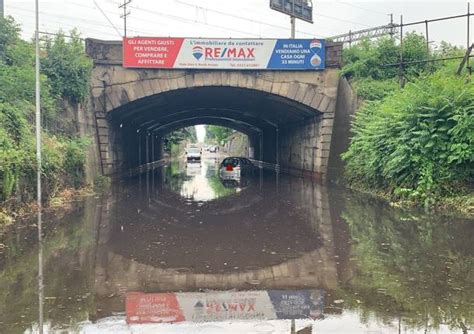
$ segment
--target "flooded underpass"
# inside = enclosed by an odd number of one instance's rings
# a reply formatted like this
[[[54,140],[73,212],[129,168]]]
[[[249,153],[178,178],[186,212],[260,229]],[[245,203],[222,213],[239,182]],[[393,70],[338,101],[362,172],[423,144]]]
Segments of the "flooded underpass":
[[[369,197],[332,187],[325,187],[307,180],[260,170],[244,178],[224,181],[219,178],[219,160],[206,158],[201,162],[171,161],[164,166],[116,183],[109,193],[77,202],[68,214],[45,215],[43,244],[38,246],[35,219],[19,225],[15,232],[0,237],[0,333],[37,333],[40,314],[48,333],[289,333],[299,331],[303,333],[469,333],[474,325],[474,222],[462,218],[444,217],[394,208]],[[38,281],[38,253],[41,257],[44,277]],[[38,288],[44,285],[43,309],[39,307]]]

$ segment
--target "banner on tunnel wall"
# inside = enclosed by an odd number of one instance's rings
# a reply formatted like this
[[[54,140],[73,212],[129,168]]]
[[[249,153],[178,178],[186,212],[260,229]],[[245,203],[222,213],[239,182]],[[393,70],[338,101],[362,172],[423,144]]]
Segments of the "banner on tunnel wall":
[[[325,68],[325,41],[321,39],[207,39],[185,38],[137,37],[123,38],[123,66],[127,68],[205,69],[250,70],[321,70]]]
[[[259,291],[219,291],[184,293],[145,293],[135,292],[127,293],[126,300],[126,315],[127,323],[172,323],[185,321],[198,322],[210,322],[230,320],[262,320],[319,318],[323,314],[324,304],[324,290],[261,290]]]

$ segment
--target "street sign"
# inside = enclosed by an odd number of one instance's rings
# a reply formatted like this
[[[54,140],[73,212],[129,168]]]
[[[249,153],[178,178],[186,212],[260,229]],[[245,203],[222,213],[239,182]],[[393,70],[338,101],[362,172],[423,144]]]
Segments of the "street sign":
[[[272,9],[291,16],[302,20],[313,24],[313,11],[312,2],[307,0],[270,0],[270,8]]]
[[[123,66],[129,68],[163,68],[186,69],[215,69],[238,70],[321,70],[325,68],[325,41],[318,39],[216,39],[182,38],[141,37],[123,38]]]

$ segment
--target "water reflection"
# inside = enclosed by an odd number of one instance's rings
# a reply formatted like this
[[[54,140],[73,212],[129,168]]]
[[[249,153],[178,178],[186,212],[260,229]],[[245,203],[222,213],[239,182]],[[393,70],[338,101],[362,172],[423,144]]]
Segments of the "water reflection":
[[[37,216],[38,246],[38,279],[37,283],[38,293],[38,333],[43,334],[44,322],[44,279],[43,272],[44,274],[43,261],[43,242],[42,219],[42,210],[39,206]]]
[[[459,219],[435,217],[422,214],[417,215],[386,207],[374,207],[372,203],[365,198],[353,196],[348,203],[343,217],[349,226],[351,236],[354,241],[353,255],[357,260],[357,273],[352,281],[341,290],[345,300],[344,307],[358,309],[364,319],[374,316],[389,322],[394,316],[399,317],[405,326],[413,328],[422,328],[426,331],[435,330],[443,324],[452,329],[457,328],[464,332],[473,325],[474,315],[474,251],[473,247],[474,225],[472,221]]]
[[[177,193],[183,198],[195,201],[208,201],[230,195],[236,193],[235,189],[226,187],[221,183],[217,174],[218,165],[218,161],[214,159],[204,159],[201,161],[193,162],[189,162],[178,160],[170,163],[165,170],[164,179],[164,186]]]
[[[232,294],[270,295],[273,290],[315,295],[313,291],[324,291],[324,303],[320,305],[318,320],[296,320],[296,330],[311,325],[315,333],[411,332],[416,333],[467,333],[474,325],[473,221],[406,212],[383,205],[373,200],[336,189],[327,189],[305,180],[281,176],[277,184],[274,175],[256,176],[241,192],[223,193],[210,186],[217,175],[212,163],[188,174],[186,166],[173,163],[165,168],[118,185],[111,194],[100,198],[90,198],[76,206],[72,214],[45,217],[42,248],[38,243],[36,225],[28,221],[0,237],[0,279],[0,333],[38,332],[38,255],[42,254],[44,273],[44,308],[45,326],[49,331],[130,333],[126,320],[127,293],[166,294],[174,292],[188,296],[193,307],[202,299],[221,300]],[[219,318],[219,323],[212,323],[204,315],[201,323],[191,324],[132,325],[134,332],[203,333],[244,332],[290,333],[291,321],[264,312],[261,318],[240,322]],[[189,190],[195,176],[205,181],[213,193],[205,198],[193,191],[182,193],[183,186]],[[216,182],[226,189],[217,177]]]
[[[128,324],[141,323],[173,323],[186,321],[199,322],[211,322],[231,320],[265,320],[288,319],[320,319],[324,308],[324,290],[255,290],[253,291],[218,291],[187,293],[142,293],[132,292],[126,294],[126,318]]]

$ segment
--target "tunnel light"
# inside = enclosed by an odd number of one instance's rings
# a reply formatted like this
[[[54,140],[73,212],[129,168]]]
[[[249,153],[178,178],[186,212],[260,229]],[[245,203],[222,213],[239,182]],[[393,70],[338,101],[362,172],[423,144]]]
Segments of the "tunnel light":
[[[123,123],[121,123],[120,126],[121,129],[123,127]]]
[[[139,133],[140,131],[140,129],[136,129],[138,130],[135,132]]]

